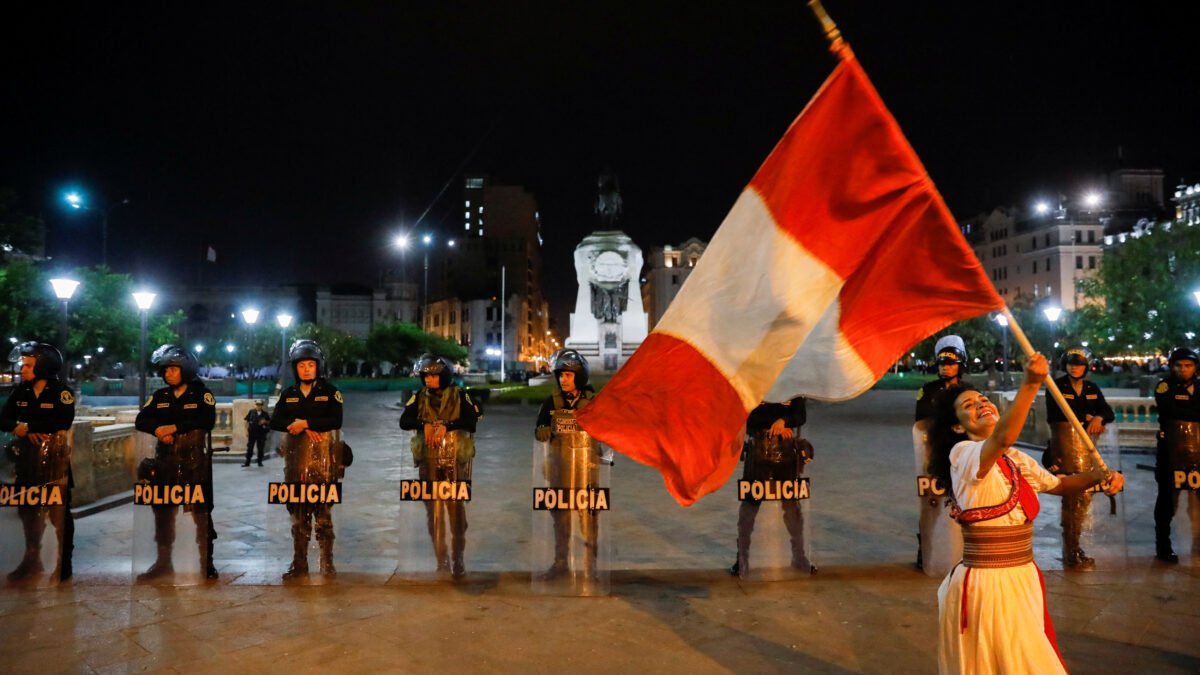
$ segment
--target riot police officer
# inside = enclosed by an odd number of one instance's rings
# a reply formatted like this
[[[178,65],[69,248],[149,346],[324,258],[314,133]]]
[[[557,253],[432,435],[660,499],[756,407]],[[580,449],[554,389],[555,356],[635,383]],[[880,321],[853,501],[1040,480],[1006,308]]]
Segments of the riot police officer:
[[[324,377],[325,357],[319,345],[313,340],[299,339],[289,349],[289,356],[296,382],[283,390],[271,417],[271,429],[286,433],[282,447],[285,463],[285,478],[286,482],[331,483],[340,480],[350,459],[338,433],[343,422],[343,399],[340,391]],[[291,516],[294,557],[289,569],[282,575],[285,581],[305,576],[309,573],[307,551],[313,527],[320,550],[320,569],[322,574],[329,576],[336,574],[332,555],[335,536],[331,514],[332,504],[287,504]]]
[[[804,465],[813,459],[812,445],[800,436],[800,429],[806,422],[806,402],[804,397],[797,397],[782,403],[763,402],[751,411],[747,419],[743,481],[793,481],[803,474]],[[806,573],[816,573],[816,567],[809,562],[803,536],[803,522],[799,499],[780,500],[784,524],[789,536],[791,552],[791,566]],[[741,502],[739,508],[737,544],[737,560],[729,570],[731,574],[744,577],[750,574],[749,554],[752,534],[762,501],[749,498]]]
[[[559,390],[542,403],[535,425],[535,437],[539,442],[550,443],[542,472],[550,487],[583,488],[599,488],[599,466],[602,460],[599,443],[573,425],[575,411],[587,405],[595,395],[589,381],[589,368],[586,359],[575,350],[563,350],[554,357],[553,370]],[[568,574],[572,524],[571,511],[557,510],[551,512],[554,534],[554,561],[542,578],[552,580]],[[595,511],[579,510],[579,521],[585,549],[585,576],[593,576],[596,572],[598,533],[598,515]]]
[[[967,363],[968,353],[961,337],[956,335],[945,335],[935,343],[935,362],[937,369],[937,379],[924,384],[916,394],[915,425],[916,432],[922,436],[927,432],[935,413],[934,401],[937,393],[950,386],[958,384],[971,384],[961,378]],[[918,475],[928,475],[928,444],[923,440],[916,449],[917,471]],[[932,510],[939,510],[941,498],[934,496],[920,498],[922,513]],[[923,570],[922,536],[923,532],[919,530],[916,567]],[[931,519],[929,515],[922,516],[923,523]]]
[[[1085,379],[1091,364],[1091,354],[1085,347],[1075,347],[1062,354],[1061,365],[1065,373],[1055,381],[1075,416],[1094,439],[1115,419],[1114,411],[1107,403],[1101,390],[1094,382]],[[1043,462],[1051,472],[1062,475],[1070,475],[1091,470],[1092,461],[1086,442],[1077,435],[1056,401],[1052,397],[1046,396],[1047,420],[1051,429],[1050,448]],[[1091,492],[1078,492],[1063,495],[1061,522],[1063,530],[1063,562],[1066,569],[1085,570],[1094,569],[1095,562],[1080,548],[1080,536],[1090,508]]]
[[[41,547],[46,520],[50,521],[60,536],[60,559],[57,574],[58,580],[65,580],[71,577],[74,524],[70,511],[70,489],[74,486],[69,466],[71,450],[67,435],[75,417],[74,398],[70,390],[58,377],[64,359],[53,345],[31,341],[15,346],[8,361],[20,364],[21,382],[6,401],[0,416],[0,430],[14,434],[17,438],[7,449],[15,465],[15,486],[22,487],[57,484],[64,493],[62,507],[19,506],[18,511],[25,537],[25,551],[21,563],[7,575],[10,581],[20,581],[40,574],[43,570]]]
[[[400,429],[415,431],[411,446],[420,481],[469,481],[475,452],[473,438],[480,412],[466,391],[452,383],[453,367],[449,360],[426,352],[418,360],[413,371],[425,385],[407,403],[399,422]],[[425,501],[428,529],[432,542],[439,572],[450,570],[455,579],[465,576],[464,555],[467,524],[465,505],[461,500]],[[443,520],[449,520],[452,556],[448,559]]]
[[[1191,348],[1177,348],[1171,352],[1168,359],[1169,375],[1158,383],[1155,392],[1160,430],[1158,437],[1156,470],[1157,496],[1154,509],[1156,557],[1164,562],[1177,563],[1179,559],[1171,547],[1171,523],[1176,511],[1180,490],[1174,486],[1174,471],[1200,470],[1200,392],[1197,388],[1196,372],[1200,357]]]
[[[206,499],[205,503],[188,505],[183,508],[190,512],[196,527],[196,544],[201,553],[201,568],[209,579],[219,578],[213,562],[213,543],[217,537],[211,516],[213,507],[211,433],[216,421],[216,404],[212,393],[198,377],[199,363],[193,353],[178,345],[165,343],[152,353],[151,362],[167,385],[155,391],[147,400],[135,419],[136,430],[156,436],[155,456],[139,467],[139,480],[161,485],[201,484]],[[173,505],[156,505],[151,507],[154,513],[157,559],[138,579],[140,583],[173,573],[172,555],[177,507]]]

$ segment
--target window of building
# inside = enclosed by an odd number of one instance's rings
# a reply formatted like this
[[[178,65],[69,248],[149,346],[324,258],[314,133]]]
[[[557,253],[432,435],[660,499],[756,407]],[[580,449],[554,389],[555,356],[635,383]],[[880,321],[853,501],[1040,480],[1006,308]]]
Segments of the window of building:
[[[483,179],[476,177],[466,179],[466,187],[469,189],[477,189],[483,187]]]
[[[466,207],[470,207],[471,203],[470,200],[465,200],[465,205]]]
[[[1074,230],[1074,242],[1077,244],[1082,243],[1082,230]]]
[[[449,315],[449,324],[456,324],[456,312],[452,310]]]
[[[666,256],[664,260],[664,264],[666,268],[670,268],[673,267],[673,260],[670,256]]]
[[[1033,261],[1032,266],[1032,271],[1035,275],[1038,271],[1038,265],[1037,261]]]
[[[1095,234],[1096,234],[1094,230],[1089,230],[1087,234],[1087,241],[1090,245],[1090,243],[1095,243]]]
[[[1075,256],[1075,269],[1083,269],[1083,256]]]
[[[677,274],[673,274],[671,278],[672,278],[672,285],[678,285],[679,283],[679,275]]]
[[[1035,283],[1033,290],[1033,294],[1035,298],[1039,297],[1039,285]]]
[[[462,311],[462,319],[464,323],[468,322],[469,320],[469,308],[464,307]]]
[[[1096,265],[1096,258],[1093,256],[1088,256],[1088,269],[1095,269]]]
[[[1045,268],[1047,272],[1051,271],[1052,268],[1051,263],[1051,258],[1047,257],[1046,262]]]
[[[1046,232],[1044,239],[1044,244],[1047,248],[1050,244],[1050,234]]]
[[[493,317],[493,307],[490,306],[486,308],[486,320],[490,321],[494,320]],[[489,334],[489,341],[490,339],[490,332]]]
[[[1031,250],[1036,250],[1036,236],[1035,236],[1031,238]]]

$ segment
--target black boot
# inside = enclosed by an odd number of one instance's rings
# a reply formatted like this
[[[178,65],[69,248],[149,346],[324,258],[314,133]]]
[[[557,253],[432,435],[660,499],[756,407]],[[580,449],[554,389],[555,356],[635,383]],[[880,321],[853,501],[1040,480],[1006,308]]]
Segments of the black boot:
[[[1170,539],[1159,539],[1156,543],[1156,558],[1161,561],[1171,564],[1176,564],[1180,560],[1173,550]]]
[[[40,557],[40,548],[27,548],[24,556],[20,564],[11,572],[7,576],[8,581],[13,582],[23,581],[38,575],[42,573],[44,569]]]
[[[137,576],[137,582],[142,583],[155,580],[162,577],[174,573],[173,564],[171,559],[172,547],[170,546],[159,545],[156,561],[143,573]]]
[[[332,549],[333,551],[333,540],[330,539],[320,540],[320,570],[322,575],[329,576],[334,576],[337,572],[333,562]]]
[[[303,542],[294,539],[294,557],[289,569],[282,576],[283,580],[288,581],[309,575],[309,571],[307,555],[307,541]]]

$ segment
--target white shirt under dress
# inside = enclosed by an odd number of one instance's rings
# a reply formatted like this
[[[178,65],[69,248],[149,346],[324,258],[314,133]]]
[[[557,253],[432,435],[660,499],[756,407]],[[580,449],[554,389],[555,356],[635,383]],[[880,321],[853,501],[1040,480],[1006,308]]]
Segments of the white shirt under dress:
[[[1045,632],[1045,597],[1040,572],[1032,561],[1015,567],[970,569],[966,608],[966,629],[962,627],[963,609],[962,590],[968,568],[961,564],[952,569],[939,588],[939,672],[976,674],[1001,673],[1066,673],[1065,668]],[[1007,500],[1013,487],[996,463],[983,478],[976,478],[984,441],[963,441],[953,447],[950,456],[954,496],[961,510],[998,505]],[[1054,489],[1060,481],[1024,452],[1010,448],[1007,453],[1034,490],[1039,493]],[[1020,525],[1029,520],[1019,502],[1011,511],[999,517],[963,525],[964,529]]]

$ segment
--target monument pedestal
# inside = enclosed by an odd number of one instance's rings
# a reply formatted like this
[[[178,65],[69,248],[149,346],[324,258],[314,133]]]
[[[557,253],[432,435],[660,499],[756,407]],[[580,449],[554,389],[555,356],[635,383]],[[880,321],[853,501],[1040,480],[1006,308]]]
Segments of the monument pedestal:
[[[643,309],[638,277],[643,263],[642,252],[623,231],[595,231],[576,247],[574,256],[579,288],[575,312],[570,315],[570,333],[564,344],[566,348],[576,350],[593,364],[593,372],[615,372],[632,354],[648,335],[648,316]]]

